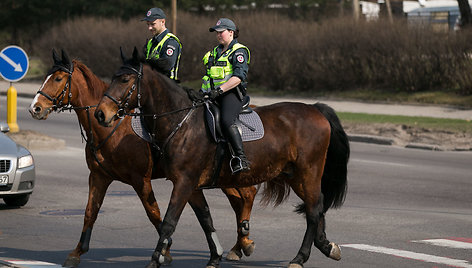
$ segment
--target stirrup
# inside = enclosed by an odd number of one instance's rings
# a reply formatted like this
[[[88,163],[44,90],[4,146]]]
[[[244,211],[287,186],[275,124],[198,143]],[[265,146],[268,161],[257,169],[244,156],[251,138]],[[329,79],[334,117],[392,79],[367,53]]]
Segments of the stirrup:
[[[250,168],[247,162],[242,160],[239,156],[233,156],[231,160],[230,161],[230,168],[232,172],[232,174],[235,174],[239,172],[244,171],[250,170]],[[235,162],[236,161],[238,162]]]

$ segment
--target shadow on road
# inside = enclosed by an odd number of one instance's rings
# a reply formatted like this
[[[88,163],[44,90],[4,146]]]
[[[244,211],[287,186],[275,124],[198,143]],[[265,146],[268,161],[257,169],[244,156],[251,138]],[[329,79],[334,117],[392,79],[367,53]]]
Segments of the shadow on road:
[[[148,263],[151,257],[153,249],[131,248],[103,248],[101,249],[92,249],[81,257],[81,262],[79,267],[95,268],[112,267],[145,267]],[[20,259],[42,261],[62,265],[69,251],[39,251],[15,249],[6,247],[0,247],[0,257],[4,259],[13,259],[17,258]],[[209,257],[209,251],[170,250],[173,257],[172,265],[167,267],[179,268],[198,267],[205,267]],[[252,261],[243,258],[243,260],[236,262],[222,261],[222,267],[246,268],[253,267],[284,267],[288,264],[287,260],[259,261]]]

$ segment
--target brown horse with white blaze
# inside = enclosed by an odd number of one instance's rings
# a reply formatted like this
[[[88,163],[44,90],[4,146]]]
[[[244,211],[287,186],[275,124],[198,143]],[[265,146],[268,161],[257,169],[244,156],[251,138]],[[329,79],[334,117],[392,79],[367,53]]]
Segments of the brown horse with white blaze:
[[[53,57],[54,63],[32,103],[29,110],[34,119],[45,120],[52,111],[72,110],[76,112],[82,131],[83,135],[87,142],[85,149],[87,165],[90,171],[89,178],[89,196],[85,212],[84,223],[80,240],[74,250],[70,252],[64,264],[65,267],[75,267],[79,265],[81,255],[88,252],[92,229],[108,188],[112,181],[117,180],[132,186],[141,201],[149,219],[158,231],[162,221],[159,208],[154,195],[150,179],[165,178],[161,166],[154,163],[150,144],[137,136],[131,128],[131,117],[126,117],[114,123],[112,128],[101,127],[95,119],[92,114],[108,86],[80,61],[71,61],[63,50],[61,59],[53,49]],[[246,227],[249,220],[254,199],[257,190],[254,186],[243,188],[229,188],[223,190],[236,214],[238,237],[235,245],[228,254],[227,259],[238,260],[244,254],[248,256],[253,252],[255,245],[253,241],[249,239],[249,231]],[[201,190],[192,191],[191,205],[196,214],[206,214],[208,210],[208,205]],[[204,226],[214,232],[210,216],[206,218],[209,222]],[[170,250],[165,250],[165,262],[171,262]]]
[[[333,109],[326,105],[318,103],[314,105],[284,102],[255,108],[263,123],[265,134],[262,139],[245,143],[245,151],[251,163],[251,170],[233,175],[228,164],[224,165],[217,183],[219,187],[238,187],[254,185],[265,182],[264,199],[278,203],[282,202],[291,188],[302,201],[297,211],[306,215],[307,226],[301,247],[294,259],[290,262],[289,267],[302,267],[309,257],[313,243],[324,255],[336,260],[342,258],[339,246],[327,239],[325,232],[325,214],[330,207],[336,208],[343,204],[347,190],[347,165],[350,152],[348,139]],[[169,79],[156,71],[149,65],[140,61],[136,47],[130,60],[122,56],[124,64],[118,73],[114,76],[109,88],[96,109],[95,116],[103,126],[112,126],[121,115],[140,105],[146,124],[154,130],[155,139],[162,152],[160,161],[167,177],[174,185],[168,207],[161,228],[159,240],[148,267],[161,267],[162,250],[167,246],[185,205],[190,199],[193,191],[202,185],[208,184],[211,179],[216,144],[210,139],[204,126],[204,107],[189,100],[186,92]],[[217,239],[208,239],[210,250],[209,267],[219,267],[221,255],[214,246]],[[224,163],[229,163],[229,154],[226,154]]]

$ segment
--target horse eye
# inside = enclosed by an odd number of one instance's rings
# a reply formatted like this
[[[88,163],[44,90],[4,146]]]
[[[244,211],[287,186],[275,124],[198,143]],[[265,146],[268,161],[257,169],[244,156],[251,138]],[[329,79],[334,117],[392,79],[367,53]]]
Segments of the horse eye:
[[[130,81],[130,77],[128,76],[124,76],[123,78],[122,76],[121,82],[124,83],[128,83]]]
[[[56,82],[60,82],[62,79],[63,78],[59,76],[58,75],[55,79]]]

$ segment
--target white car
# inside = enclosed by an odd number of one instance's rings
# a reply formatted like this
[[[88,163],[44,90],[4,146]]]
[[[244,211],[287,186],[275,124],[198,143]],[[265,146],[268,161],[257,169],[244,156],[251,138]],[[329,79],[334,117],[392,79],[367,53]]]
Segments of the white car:
[[[23,206],[27,203],[35,185],[35,171],[34,160],[30,152],[24,147],[18,144],[6,135],[4,133],[9,132],[8,124],[0,122],[0,196],[8,206]]]

